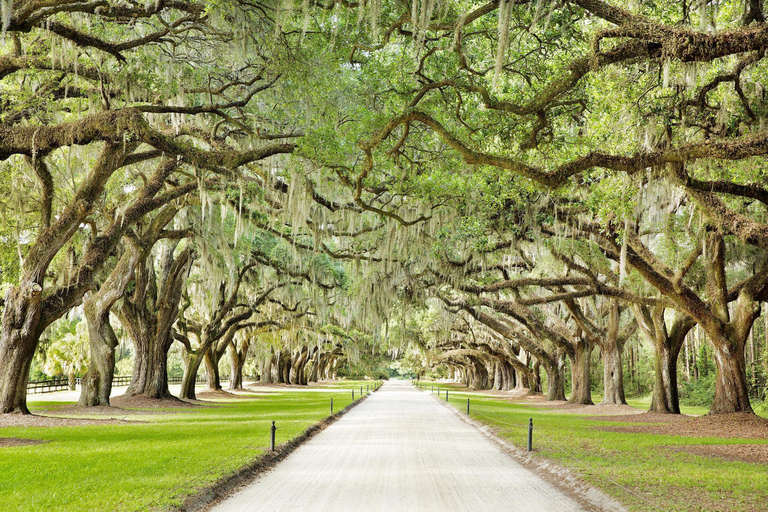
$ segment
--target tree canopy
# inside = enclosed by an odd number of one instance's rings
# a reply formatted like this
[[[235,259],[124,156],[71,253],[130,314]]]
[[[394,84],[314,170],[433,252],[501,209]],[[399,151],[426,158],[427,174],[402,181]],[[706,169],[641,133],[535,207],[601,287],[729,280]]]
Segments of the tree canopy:
[[[757,321],[768,298],[768,234],[766,53],[767,29],[761,1],[689,2],[390,0],[147,2],[4,2],[0,70],[0,188],[0,267],[5,295],[0,350],[0,412],[26,412],[26,384],[38,350],[59,350],[64,340],[49,335],[74,317],[87,322],[89,354],[81,404],[108,405],[117,348],[125,337],[135,346],[130,394],[166,398],[168,353],[179,343],[185,368],[182,398],[194,398],[195,377],[203,364],[211,386],[217,387],[219,360],[229,350],[233,385],[239,385],[249,352],[262,380],[295,383],[392,366],[417,375],[430,371],[478,387],[545,389],[549,400],[563,399],[569,381],[571,402],[591,403],[593,363],[602,360],[604,403],[625,403],[625,369],[633,380],[640,350],[652,371],[653,411],[679,413],[678,367],[689,369],[701,348],[710,345],[716,367],[711,412],[752,412],[752,400],[764,397],[768,330]]]

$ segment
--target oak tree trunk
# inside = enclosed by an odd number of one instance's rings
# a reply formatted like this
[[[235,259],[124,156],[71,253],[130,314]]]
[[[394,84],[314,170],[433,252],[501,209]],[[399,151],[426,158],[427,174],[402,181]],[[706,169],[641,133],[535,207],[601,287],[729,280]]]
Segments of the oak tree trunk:
[[[99,311],[95,304],[85,301],[84,312],[88,326],[90,355],[88,371],[82,380],[81,395],[79,401],[80,406],[109,406],[115,366],[115,350],[119,342],[109,322],[109,311]]]
[[[235,345],[230,345],[229,351],[230,357],[230,366],[231,370],[230,375],[230,380],[229,389],[243,389],[243,368],[245,360],[245,353],[242,357],[240,352]]]
[[[569,403],[589,405],[593,404],[591,397],[591,388],[590,384],[591,370],[591,353],[594,346],[588,341],[583,339],[574,344],[574,352],[571,358],[572,366],[572,391]]]
[[[31,365],[40,336],[39,327],[42,310],[41,305],[42,288],[34,283],[26,286],[21,285],[10,289],[6,294],[2,325],[2,334],[0,340],[0,397],[0,413],[18,413],[29,414],[26,402],[27,382]]]
[[[669,339],[662,339],[657,341],[654,347],[654,351],[655,377],[651,404],[649,412],[680,414],[677,376],[677,362],[679,350],[676,350]]]
[[[606,405],[626,405],[626,401],[623,382],[623,373],[621,349],[616,341],[608,339],[602,346],[603,373],[604,397],[601,404]]]
[[[161,399],[171,397],[168,385],[167,368],[167,354],[168,350],[163,347],[166,343],[170,345],[166,340],[150,339],[146,337],[134,339],[135,353],[135,360],[132,378],[125,395],[130,396],[142,395],[151,398]]]
[[[184,357],[185,366],[180,390],[179,394],[179,398],[189,400],[197,399],[195,391],[197,375],[200,367],[203,361],[203,357],[200,356],[199,352],[195,351],[196,352],[187,352]]]
[[[319,370],[320,352],[319,350],[316,350],[313,356],[312,361],[312,365],[311,370],[308,377],[308,382],[316,382],[318,379]]]
[[[724,339],[712,339],[715,348],[714,352],[717,371],[716,375],[715,396],[709,414],[743,412],[753,413],[748,393],[747,374],[745,360],[745,344]]]
[[[219,359],[215,353],[213,346],[204,354],[204,360],[206,371],[207,390],[221,390],[222,388],[220,380],[219,365]]]
[[[264,361],[261,366],[260,378],[259,382],[267,384],[273,383],[272,374],[273,363],[274,353]]]
[[[565,401],[565,378],[563,364],[563,360],[559,357],[557,361],[553,361],[552,364],[544,366],[547,377],[547,389],[546,400],[551,401]]]

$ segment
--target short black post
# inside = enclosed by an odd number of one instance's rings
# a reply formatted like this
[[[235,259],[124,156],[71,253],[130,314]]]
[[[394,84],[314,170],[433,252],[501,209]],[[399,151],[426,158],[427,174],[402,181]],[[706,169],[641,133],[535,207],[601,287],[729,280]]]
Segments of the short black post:
[[[446,402],[448,402],[448,390],[446,390],[446,396],[445,394],[446,398]]]
[[[471,414],[470,413],[470,400],[468,397],[467,402],[467,406],[466,411],[467,409],[467,415]]]
[[[370,385],[366,384],[366,392],[370,391],[369,390],[369,386]]]
[[[330,401],[330,414],[333,415],[333,398],[331,398]]]
[[[270,451],[275,451],[275,435],[277,428],[275,425],[275,421],[272,421],[271,432]]]
[[[362,385],[360,387],[360,394],[361,398],[363,396]]]
[[[434,393],[434,385],[432,385],[431,390],[432,393]]]
[[[356,400],[355,399],[355,391],[353,388],[352,393],[352,401]]]
[[[533,429],[533,425],[532,418],[529,418],[528,432],[527,445],[527,451],[530,452],[532,451],[532,443]]]

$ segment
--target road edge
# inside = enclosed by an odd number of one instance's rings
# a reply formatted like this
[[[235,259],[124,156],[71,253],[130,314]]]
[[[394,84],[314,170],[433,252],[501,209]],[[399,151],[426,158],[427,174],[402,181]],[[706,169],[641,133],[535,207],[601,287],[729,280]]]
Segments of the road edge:
[[[341,410],[308,427],[299,435],[276,447],[274,452],[268,451],[258,457],[248,465],[228,475],[224,476],[212,484],[185,498],[181,504],[166,509],[175,512],[205,512],[251,483],[260,476],[271,469],[302,445],[324,430],[350,411],[362,403],[372,394],[378,391],[378,387]]]

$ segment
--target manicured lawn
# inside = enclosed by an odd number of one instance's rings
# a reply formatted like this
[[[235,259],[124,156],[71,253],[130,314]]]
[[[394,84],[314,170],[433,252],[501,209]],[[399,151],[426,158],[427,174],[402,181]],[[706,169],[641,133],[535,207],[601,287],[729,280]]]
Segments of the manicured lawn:
[[[326,390],[270,389],[268,393],[253,394],[249,398],[212,402],[212,407],[186,408],[162,414],[120,413],[129,423],[70,427],[0,428],[0,436],[45,440],[45,444],[0,448],[0,502],[2,511],[128,511],[161,509],[180,502],[186,495],[249,463],[268,448],[271,420],[277,421],[277,445],[288,440],[329,415],[329,402],[333,396],[335,413],[350,404],[352,383],[344,382]],[[30,402],[32,411],[62,403]]]
[[[466,399],[470,397],[472,417],[496,428],[501,436],[514,445],[525,447],[528,419],[533,418],[535,456],[552,460],[579,473],[584,479],[620,501],[632,511],[764,511],[768,502],[768,468],[763,464],[730,461],[717,457],[708,457],[674,451],[670,447],[693,445],[767,444],[768,440],[709,437],[697,437],[605,431],[599,427],[616,427],[630,423],[609,422],[580,415],[511,402],[503,397],[482,396],[482,392],[469,392],[456,386],[441,384],[441,391],[450,386],[449,403],[463,413],[466,409]],[[684,412],[702,414],[701,408],[689,408]],[[647,408],[641,401],[634,404]]]

